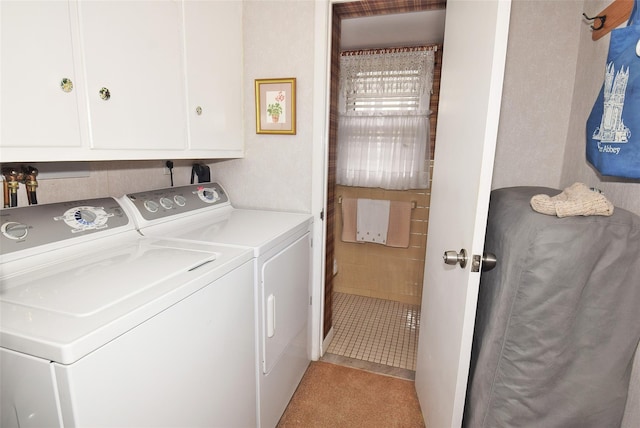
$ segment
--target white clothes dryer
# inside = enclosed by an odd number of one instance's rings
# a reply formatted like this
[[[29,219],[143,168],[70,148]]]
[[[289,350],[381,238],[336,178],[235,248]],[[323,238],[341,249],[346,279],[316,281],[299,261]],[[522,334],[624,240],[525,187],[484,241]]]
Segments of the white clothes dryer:
[[[310,361],[309,343],[311,234],[312,216],[308,214],[234,208],[225,190],[217,183],[204,183],[125,195],[122,202],[136,212],[136,221],[142,234],[151,237],[166,237],[192,242],[231,245],[252,249],[254,255],[255,277],[255,311],[257,315],[256,368],[258,383],[257,419],[261,427],[270,428],[276,425],[299,383]]]
[[[0,427],[115,427],[256,426],[256,414],[245,411],[256,401],[255,354],[255,321],[252,316],[253,282],[252,251],[236,247],[141,237],[122,206],[113,197],[0,210],[0,245],[0,378]]]

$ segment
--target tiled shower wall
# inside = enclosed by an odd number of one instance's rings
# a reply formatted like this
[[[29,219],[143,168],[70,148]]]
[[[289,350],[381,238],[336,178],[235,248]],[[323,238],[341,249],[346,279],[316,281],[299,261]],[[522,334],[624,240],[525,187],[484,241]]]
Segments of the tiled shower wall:
[[[389,191],[383,189],[337,186],[336,190],[335,257],[338,271],[333,280],[334,291],[378,298],[419,305],[421,300],[425,254],[427,237],[430,194],[428,190]],[[403,201],[416,201],[416,206],[411,213],[410,243],[408,248],[397,248],[371,243],[354,243],[341,241],[342,225],[342,212],[338,197],[347,198],[361,198]]]

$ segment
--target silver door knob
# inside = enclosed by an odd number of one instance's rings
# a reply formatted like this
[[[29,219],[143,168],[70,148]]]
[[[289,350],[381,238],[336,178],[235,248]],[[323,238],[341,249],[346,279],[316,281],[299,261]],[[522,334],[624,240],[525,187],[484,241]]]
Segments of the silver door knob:
[[[488,271],[492,269],[496,266],[497,262],[497,258],[496,258],[495,254],[486,252],[483,253],[482,262],[482,271]]]
[[[445,251],[443,257],[444,263],[450,265],[454,265],[459,264],[461,268],[465,269],[467,262],[467,253],[465,249],[461,249],[459,253],[453,250]]]
[[[475,254],[472,256],[471,265],[471,272],[480,272],[480,268],[484,273],[484,271],[488,271],[494,268],[497,263],[497,259],[495,255],[491,253],[484,252],[482,256]]]

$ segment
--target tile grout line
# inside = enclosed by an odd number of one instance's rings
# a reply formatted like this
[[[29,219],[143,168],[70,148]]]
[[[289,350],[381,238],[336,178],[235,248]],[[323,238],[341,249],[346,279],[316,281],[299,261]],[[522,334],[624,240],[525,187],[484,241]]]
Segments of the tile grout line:
[[[419,331],[419,306],[404,303],[335,292],[334,297],[334,328],[336,329],[332,343],[328,347],[327,352],[338,355],[410,370],[415,370],[417,347],[417,339]]]

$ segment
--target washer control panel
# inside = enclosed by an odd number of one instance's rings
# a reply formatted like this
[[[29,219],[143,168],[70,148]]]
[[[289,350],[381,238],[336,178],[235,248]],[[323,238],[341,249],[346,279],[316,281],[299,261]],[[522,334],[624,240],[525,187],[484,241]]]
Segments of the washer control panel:
[[[128,226],[133,230],[133,225],[119,203],[114,198],[101,198],[89,200],[75,201],[10,208],[0,210],[0,233],[1,253],[4,254],[75,238],[82,235],[100,233],[104,231]]]
[[[144,220],[151,221],[169,217],[208,208],[230,205],[229,199],[226,193],[220,184],[216,183],[202,183],[190,185],[175,187],[135,193],[125,195],[124,199],[134,205],[135,209]]]

